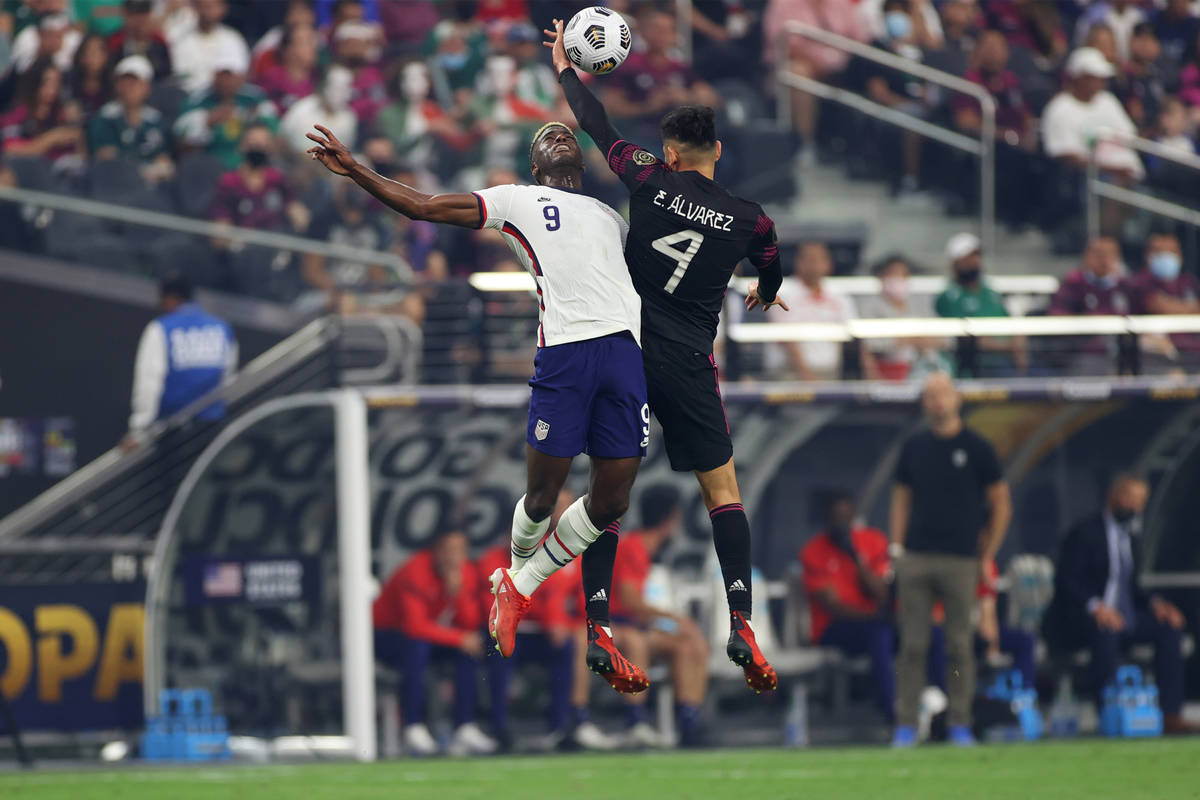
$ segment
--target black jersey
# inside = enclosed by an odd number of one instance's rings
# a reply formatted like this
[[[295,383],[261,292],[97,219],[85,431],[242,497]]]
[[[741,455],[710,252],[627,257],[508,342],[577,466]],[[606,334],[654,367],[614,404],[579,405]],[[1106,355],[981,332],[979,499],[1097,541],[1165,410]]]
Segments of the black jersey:
[[[727,285],[738,263],[745,257],[760,271],[760,296],[772,301],[782,280],[774,223],[756,203],[736,197],[714,181],[694,171],[674,172],[652,153],[621,138],[611,126],[602,107],[570,69],[559,75],[567,98],[579,122],[605,154],[609,165],[630,191],[630,229],[624,254],[637,292],[642,298],[642,332],[682,343],[703,353],[711,353]]]

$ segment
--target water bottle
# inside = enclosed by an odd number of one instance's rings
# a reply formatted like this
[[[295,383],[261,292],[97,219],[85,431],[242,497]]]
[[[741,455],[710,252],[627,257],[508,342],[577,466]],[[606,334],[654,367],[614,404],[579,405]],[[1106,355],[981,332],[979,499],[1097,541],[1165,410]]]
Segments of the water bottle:
[[[1050,710],[1050,721],[1051,737],[1056,738],[1071,738],[1077,736],[1079,725],[1079,714],[1077,705],[1074,699],[1069,678],[1065,676],[1060,679],[1054,702]]]
[[[793,688],[792,699],[785,722],[785,744],[790,747],[807,747],[809,743],[809,736],[807,714],[807,704],[806,687],[802,684]]]

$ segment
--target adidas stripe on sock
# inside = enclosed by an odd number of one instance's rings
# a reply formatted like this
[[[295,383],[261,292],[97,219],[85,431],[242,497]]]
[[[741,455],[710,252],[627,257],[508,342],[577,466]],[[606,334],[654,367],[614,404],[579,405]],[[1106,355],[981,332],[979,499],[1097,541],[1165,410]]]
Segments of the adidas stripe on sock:
[[[730,611],[738,611],[749,619],[752,606],[751,552],[751,540],[749,524],[741,503],[732,503],[712,508],[709,513],[713,531],[714,544],[722,572]]]

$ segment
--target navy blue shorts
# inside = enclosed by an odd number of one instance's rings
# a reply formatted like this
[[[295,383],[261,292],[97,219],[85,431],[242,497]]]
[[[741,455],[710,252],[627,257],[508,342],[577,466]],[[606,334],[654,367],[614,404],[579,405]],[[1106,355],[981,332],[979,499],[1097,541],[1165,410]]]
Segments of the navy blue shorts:
[[[600,458],[644,457],[649,437],[649,409],[641,349],[629,331],[593,339],[539,348],[536,356],[526,442],[536,450],[555,457],[572,457],[581,453]]]

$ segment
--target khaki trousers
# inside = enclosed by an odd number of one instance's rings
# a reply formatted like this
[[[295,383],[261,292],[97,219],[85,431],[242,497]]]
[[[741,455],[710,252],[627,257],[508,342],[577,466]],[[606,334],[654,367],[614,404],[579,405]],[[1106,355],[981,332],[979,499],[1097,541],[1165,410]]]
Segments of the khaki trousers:
[[[896,714],[898,725],[917,725],[919,697],[926,683],[926,668],[930,637],[932,610],[936,599],[942,600],[945,608],[946,670],[949,700],[948,724],[970,726],[976,678],[973,644],[973,616],[978,578],[978,558],[954,555],[909,552],[897,561],[895,568],[898,594],[901,644],[897,663],[897,703]]]

